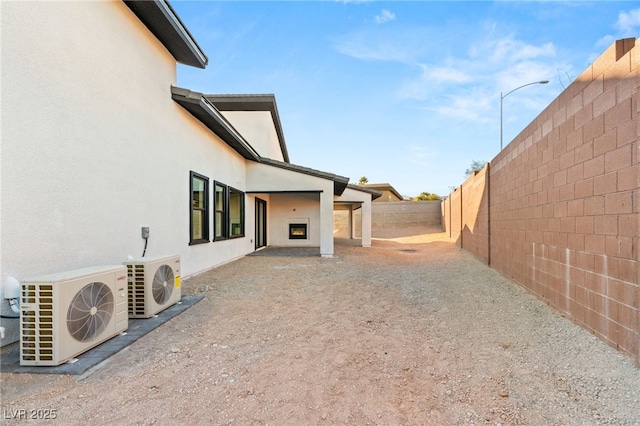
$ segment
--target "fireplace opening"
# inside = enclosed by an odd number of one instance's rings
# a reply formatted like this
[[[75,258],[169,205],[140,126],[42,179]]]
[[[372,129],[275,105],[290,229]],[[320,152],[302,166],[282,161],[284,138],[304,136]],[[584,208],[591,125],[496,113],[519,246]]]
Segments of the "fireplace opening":
[[[307,224],[305,223],[290,223],[289,226],[289,239],[307,239]]]

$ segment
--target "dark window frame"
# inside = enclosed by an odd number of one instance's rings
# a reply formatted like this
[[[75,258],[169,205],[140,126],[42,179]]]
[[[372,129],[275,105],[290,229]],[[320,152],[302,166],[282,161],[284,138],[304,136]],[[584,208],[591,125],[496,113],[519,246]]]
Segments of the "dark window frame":
[[[229,239],[237,238],[241,238],[245,236],[245,193],[235,188],[228,186],[227,189],[227,220],[226,220],[228,228],[227,233]],[[232,223],[232,214],[231,210],[232,208],[231,197],[233,193],[239,197],[239,223]],[[237,234],[233,233],[234,225],[239,225],[239,233]]]
[[[213,206],[214,214],[214,222],[213,241],[219,241],[228,239],[229,234],[228,217],[228,186],[218,181],[214,181],[213,199],[214,207]],[[221,188],[222,198],[221,202],[222,206],[219,205],[218,196],[218,188]],[[218,230],[219,228],[222,234],[218,235]]]
[[[190,199],[189,206],[189,245],[201,244],[210,242],[209,239],[209,178],[193,171],[190,171],[189,180],[189,195]],[[197,207],[195,202],[194,193],[194,179],[202,181],[204,185],[203,191],[203,207]],[[194,226],[196,225],[194,222],[194,212],[201,211],[202,215],[199,232],[202,237],[200,238],[194,238]]]

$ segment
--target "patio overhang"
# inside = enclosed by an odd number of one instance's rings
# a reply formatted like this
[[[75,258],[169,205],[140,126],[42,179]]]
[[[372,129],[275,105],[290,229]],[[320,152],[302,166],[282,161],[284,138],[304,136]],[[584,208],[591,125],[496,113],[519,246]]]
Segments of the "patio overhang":
[[[348,185],[349,178],[309,168],[267,158],[261,158],[260,163],[277,168],[290,171],[308,176],[330,181],[333,183],[333,194],[338,196],[342,194]]]
[[[354,215],[355,210],[361,209],[361,231],[362,247],[371,247],[371,229],[372,201],[381,196],[381,192],[356,185],[349,184],[343,193],[339,196],[334,197],[334,211],[348,211],[348,225],[350,238],[354,239],[356,233]]]
[[[363,187],[359,185],[349,184],[344,188],[349,190],[343,192],[342,196],[338,198],[334,201],[335,209],[339,210],[358,209],[365,201],[372,201],[382,196],[382,192],[372,189]]]

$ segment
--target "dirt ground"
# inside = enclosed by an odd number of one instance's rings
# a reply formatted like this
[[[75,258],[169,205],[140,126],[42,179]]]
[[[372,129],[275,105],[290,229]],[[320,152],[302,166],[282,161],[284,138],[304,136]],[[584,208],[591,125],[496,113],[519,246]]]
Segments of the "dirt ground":
[[[273,424],[310,425],[336,424],[431,425],[486,424],[575,425],[606,424],[640,424],[640,369],[629,359],[610,348],[450,242],[443,233],[426,233],[374,240],[371,248],[356,247],[350,240],[337,240],[335,258],[268,256],[248,256],[185,281],[182,294],[203,294],[202,301],[113,357],[102,368],[81,380],[71,376],[2,374],[2,424],[23,424],[32,420],[9,420],[12,410],[55,409],[55,424],[224,424],[247,425]]]

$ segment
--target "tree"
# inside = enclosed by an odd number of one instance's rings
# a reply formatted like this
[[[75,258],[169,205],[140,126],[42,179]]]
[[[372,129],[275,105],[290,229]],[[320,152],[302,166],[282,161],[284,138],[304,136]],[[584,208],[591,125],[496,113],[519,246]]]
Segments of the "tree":
[[[467,177],[483,169],[487,163],[487,161],[479,160],[473,160],[470,167],[466,170],[465,175]]]
[[[426,192],[423,192],[417,196],[412,199],[415,201],[421,201],[436,200],[440,200],[440,197],[436,194],[434,194]]]
[[[360,185],[369,183],[368,182],[368,178],[366,176],[362,176],[359,181],[358,184]]]

